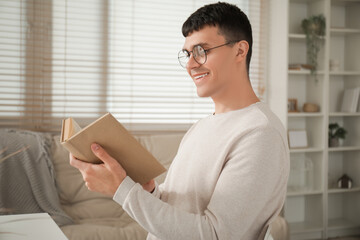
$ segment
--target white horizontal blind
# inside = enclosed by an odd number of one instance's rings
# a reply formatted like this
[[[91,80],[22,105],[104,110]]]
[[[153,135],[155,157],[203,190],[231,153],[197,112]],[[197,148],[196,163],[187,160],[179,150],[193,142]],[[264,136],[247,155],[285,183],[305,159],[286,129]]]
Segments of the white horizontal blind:
[[[52,116],[63,118],[67,117],[82,118],[96,118],[101,114],[107,112],[106,103],[106,99],[107,77],[106,73],[107,57],[107,19],[105,10],[107,8],[103,1],[97,0],[77,0],[75,1],[53,0],[53,26],[52,31],[53,41],[51,66],[52,66]]]
[[[195,87],[185,70],[180,67],[177,60],[177,54],[185,42],[181,32],[181,25],[194,10],[213,1],[184,0],[171,2],[164,0],[138,0],[134,1],[124,0],[55,0],[51,1],[41,0],[16,1],[2,0],[0,4],[0,125],[4,126],[29,128],[47,131],[57,131],[60,127],[61,118],[73,117],[86,124],[108,111],[112,112],[119,120],[133,129],[153,129],[157,127],[173,130],[177,129],[186,130],[193,122],[213,112],[212,100],[197,97]],[[232,0],[250,16],[253,28],[254,45],[250,76],[254,89],[260,94],[264,84],[264,69],[262,60],[265,52],[261,45],[265,38],[263,23],[264,11],[262,0],[248,1]]]
[[[0,1],[0,100],[0,104],[1,110],[0,115],[2,124],[10,122],[15,118],[19,118],[24,111],[24,100],[19,97],[23,95],[25,86],[25,52],[26,48],[25,43],[26,27],[25,29],[26,17],[24,7],[24,1],[9,1]]]
[[[213,1],[201,1],[185,0],[170,4],[166,1],[142,0],[138,1],[114,0],[110,8],[110,26],[109,77],[111,89],[108,93],[109,108],[122,122],[137,123],[160,123],[189,124],[212,113],[214,108],[210,98],[199,98],[196,93],[196,89],[191,79],[178,63],[177,54],[184,44],[184,38],[181,33],[181,25],[194,10]],[[261,24],[261,6],[260,1],[236,1],[231,2],[237,5],[253,18],[252,22],[254,29],[254,38],[257,42],[262,36],[260,28]],[[253,55],[251,77],[255,90],[260,93],[259,88],[263,86],[260,81],[263,81],[263,73],[259,43],[256,43]]]
[[[182,24],[194,9],[194,0],[184,0],[169,4],[165,1],[157,1],[143,0],[137,1],[113,0],[111,6],[110,19],[110,83],[111,87],[109,94],[110,111],[115,113],[121,121],[133,123],[158,123],[191,124],[196,120],[209,114],[213,111],[210,99],[202,99],[197,97],[194,85],[184,69],[178,64],[177,53],[183,47],[184,39],[181,33]]]

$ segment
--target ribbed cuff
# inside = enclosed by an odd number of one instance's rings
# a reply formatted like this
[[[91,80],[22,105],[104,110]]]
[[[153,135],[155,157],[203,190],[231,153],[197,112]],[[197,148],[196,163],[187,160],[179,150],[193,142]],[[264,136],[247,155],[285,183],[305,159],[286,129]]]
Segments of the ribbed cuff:
[[[159,198],[160,198],[160,192],[158,183],[155,181],[155,188],[153,192],[151,194],[156,197]]]
[[[128,195],[130,191],[134,186],[136,184],[128,175],[119,186],[112,199],[121,205],[123,205],[125,201],[125,200]]]

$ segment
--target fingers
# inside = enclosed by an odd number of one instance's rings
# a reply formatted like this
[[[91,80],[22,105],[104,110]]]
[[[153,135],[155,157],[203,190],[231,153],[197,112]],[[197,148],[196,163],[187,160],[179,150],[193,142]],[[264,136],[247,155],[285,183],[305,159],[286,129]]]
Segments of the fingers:
[[[83,177],[86,186],[89,190],[99,192],[108,195],[113,196],[119,186],[126,176],[126,172],[119,163],[106,152],[100,145],[96,144],[92,144],[91,147],[93,153],[104,163],[100,164],[94,164],[82,161],[77,159],[70,153],[70,164],[76,168],[78,168]]]
[[[69,154],[70,158],[70,165],[78,169],[82,176],[85,182],[86,187],[90,190],[91,190],[88,181],[87,183],[88,177],[88,173],[90,168],[88,163],[82,161],[75,158],[71,153]]]
[[[70,165],[78,169],[83,170],[89,167],[89,165],[90,165],[92,164],[76,159],[70,152]]]

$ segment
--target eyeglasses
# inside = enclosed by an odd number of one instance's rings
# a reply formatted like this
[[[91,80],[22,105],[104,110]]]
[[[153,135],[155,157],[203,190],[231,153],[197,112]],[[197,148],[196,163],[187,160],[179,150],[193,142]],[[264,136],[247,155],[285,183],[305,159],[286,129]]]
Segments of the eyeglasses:
[[[207,52],[211,50],[237,42],[239,41],[230,41],[226,43],[218,46],[212,47],[214,48],[205,49],[200,45],[195,45],[192,51],[188,51],[184,49],[179,52],[178,54],[178,58],[180,65],[184,68],[186,68],[186,66],[191,56],[191,52],[192,54],[194,59],[197,63],[201,65],[205,63],[207,60]]]

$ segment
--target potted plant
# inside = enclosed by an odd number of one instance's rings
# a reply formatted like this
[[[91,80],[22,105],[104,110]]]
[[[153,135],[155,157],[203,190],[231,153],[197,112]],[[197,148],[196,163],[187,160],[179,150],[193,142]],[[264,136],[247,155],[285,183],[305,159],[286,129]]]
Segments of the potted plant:
[[[317,56],[321,46],[323,43],[321,37],[325,35],[325,18],[321,13],[320,15],[312,16],[302,21],[301,26],[306,36],[306,40],[307,52],[308,64],[312,67],[310,68],[311,72],[311,75],[315,76],[315,80],[316,78],[316,74],[318,66],[317,60]]]
[[[329,147],[338,147],[339,145],[339,139],[345,139],[347,132],[344,128],[339,126],[338,123],[330,123],[329,126],[329,130],[328,134],[329,140]]]

